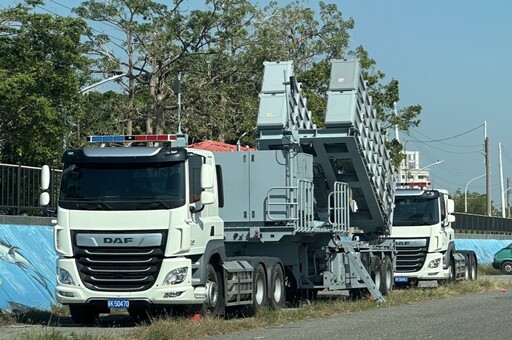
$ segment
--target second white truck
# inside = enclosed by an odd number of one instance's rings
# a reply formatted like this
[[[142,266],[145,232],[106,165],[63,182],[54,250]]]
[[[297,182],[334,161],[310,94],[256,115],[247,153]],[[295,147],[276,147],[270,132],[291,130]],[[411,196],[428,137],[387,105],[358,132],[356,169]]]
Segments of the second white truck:
[[[456,220],[452,214],[454,210],[454,201],[450,199],[447,191],[421,188],[403,188],[395,190],[395,205],[393,219],[392,237],[395,241],[397,249],[397,259],[394,280],[397,285],[416,284],[430,286],[434,283],[442,283],[465,279],[477,279],[477,258],[474,251],[455,249],[455,233],[450,224]]]

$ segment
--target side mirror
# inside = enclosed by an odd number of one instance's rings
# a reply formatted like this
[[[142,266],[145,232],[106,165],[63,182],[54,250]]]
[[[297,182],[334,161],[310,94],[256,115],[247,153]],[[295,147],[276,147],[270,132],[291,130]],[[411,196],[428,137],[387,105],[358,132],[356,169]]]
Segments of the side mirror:
[[[209,164],[203,164],[201,168],[201,188],[204,189],[209,189],[213,187],[214,186],[214,182],[215,174],[213,166]]]
[[[214,203],[215,199],[215,197],[214,193],[204,191],[202,192],[201,193],[201,203],[204,205],[206,205]]]
[[[454,210],[455,206],[454,201],[453,199],[448,199],[447,206],[448,214],[452,214],[453,213],[455,209]]]
[[[41,184],[40,186],[41,190],[47,190],[49,189],[50,181],[50,169],[48,165],[44,165],[41,170]]]
[[[48,206],[50,202],[50,197],[49,193],[45,191],[46,192],[41,193],[39,197],[39,205],[45,207],[43,206]]]
[[[450,223],[451,223],[455,222],[455,218],[456,219],[454,215],[450,214],[449,214],[447,218],[447,222]]]

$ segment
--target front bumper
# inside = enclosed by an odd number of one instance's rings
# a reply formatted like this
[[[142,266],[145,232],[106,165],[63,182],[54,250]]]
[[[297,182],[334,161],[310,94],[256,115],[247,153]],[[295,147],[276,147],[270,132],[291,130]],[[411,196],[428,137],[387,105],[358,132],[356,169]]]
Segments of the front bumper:
[[[131,302],[142,302],[150,304],[171,305],[196,304],[202,304],[206,298],[206,291],[205,287],[192,287],[191,264],[190,260],[184,258],[164,259],[160,271],[153,287],[144,291],[131,292],[113,291],[98,291],[89,289],[82,284],[74,259],[63,258],[58,260],[57,266],[69,272],[75,284],[74,285],[57,283],[56,290],[56,297],[57,301],[63,304],[77,304],[104,301],[111,299],[127,299]],[[164,285],[164,279],[171,270],[182,267],[188,267],[188,276],[183,282],[173,285]]]
[[[445,279],[449,276],[448,269],[443,269],[443,259],[442,254],[436,253],[427,254],[423,267],[419,271],[413,272],[395,272],[394,276],[395,278],[395,283],[406,283],[410,281],[417,280],[438,280]],[[433,263],[438,263],[436,267],[432,266],[430,267],[428,266]],[[407,280],[404,279],[407,278]]]

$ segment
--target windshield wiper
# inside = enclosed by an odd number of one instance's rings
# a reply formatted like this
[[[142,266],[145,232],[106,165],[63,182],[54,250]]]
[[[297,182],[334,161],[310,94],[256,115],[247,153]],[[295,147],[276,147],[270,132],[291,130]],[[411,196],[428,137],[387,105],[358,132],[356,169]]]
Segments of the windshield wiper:
[[[91,202],[81,203],[77,203],[77,207],[81,209],[88,210],[96,210],[99,208],[103,208],[103,210],[112,210],[112,207],[103,201],[89,201]]]
[[[144,209],[155,209],[162,208],[169,209],[172,207],[169,205],[161,200],[152,200],[152,201],[140,203],[137,205],[137,209],[141,210]]]

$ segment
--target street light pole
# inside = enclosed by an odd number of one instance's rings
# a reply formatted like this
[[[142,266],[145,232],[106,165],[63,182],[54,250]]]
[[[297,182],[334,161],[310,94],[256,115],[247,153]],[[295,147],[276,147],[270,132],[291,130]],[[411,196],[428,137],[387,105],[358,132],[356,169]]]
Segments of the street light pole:
[[[433,163],[428,165],[421,168],[416,171],[416,175],[414,180],[416,181],[418,178],[420,172],[429,168],[435,165],[436,165],[440,164],[444,162],[444,160],[439,160]]]
[[[107,82],[111,81],[127,76],[127,73],[120,73],[122,74],[117,74],[113,76],[98,82],[89,86],[85,87],[80,90],[80,93],[85,94],[90,91],[90,90]]]
[[[505,195],[508,191],[512,189],[512,187],[509,187],[503,191],[503,195]],[[505,211],[504,213],[505,208],[506,207],[502,206],[503,213],[502,217],[506,217]],[[509,216],[507,217],[510,217],[510,213],[508,214]],[[508,207],[508,204],[507,205]]]
[[[465,187],[464,197],[465,199],[465,205],[464,212],[467,213],[467,190],[470,183],[476,180],[485,176],[487,175],[485,174],[483,174],[468,181]]]
[[[418,172],[419,172],[426,169],[438,164],[440,164],[444,162],[444,160],[439,160],[429,165],[423,167],[418,170]]]

